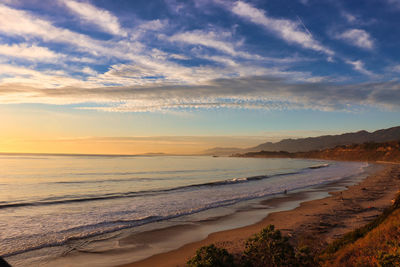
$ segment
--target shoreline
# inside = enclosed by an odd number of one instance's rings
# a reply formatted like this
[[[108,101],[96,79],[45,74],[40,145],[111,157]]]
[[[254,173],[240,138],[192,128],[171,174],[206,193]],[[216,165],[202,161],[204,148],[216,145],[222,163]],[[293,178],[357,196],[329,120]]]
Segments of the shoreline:
[[[308,201],[303,192],[292,193],[287,195],[261,201],[265,205],[278,205],[283,202],[305,200],[299,205],[289,210],[277,211],[269,213],[261,221],[242,227],[226,230],[213,232],[206,237],[199,241],[189,243],[171,251],[160,253],[132,263],[121,265],[125,267],[148,266],[184,266],[187,260],[193,256],[198,248],[212,243],[219,247],[223,247],[233,254],[238,254],[244,247],[245,240],[265,227],[270,224],[274,224],[276,228],[292,238],[293,242],[312,243],[316,244],[320,247],[350,231],[359,227],[374,219],[388,206],[400,187],[400,164],[377,162],[377,166],[384,167],[375,170],[362,180],[350,186],[346,186],[346,190],[330,192],[330,196]],[[330,186],[335,187],[335,183]]]

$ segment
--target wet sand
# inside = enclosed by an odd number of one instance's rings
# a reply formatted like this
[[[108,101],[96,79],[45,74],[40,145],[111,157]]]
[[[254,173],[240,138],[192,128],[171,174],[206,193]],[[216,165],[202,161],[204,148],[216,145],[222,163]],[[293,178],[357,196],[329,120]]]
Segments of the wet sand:
[[[289,210],[271,213],[261,221],[251,225],[230,230],[221,231],[210,234],[204,239],[197,242],[193,242],[168,252],[157,254],[146,259],[122,266],[184,266],[187,260],[193,256],[196,250],[202,246],[212,244],[225,248],[231,253],[236,254],[243,250],[245,241],[250,236],[270,224],[274,224],[278,228],[291,237],[293,242],[311,243],[321,248],[329,242],[345,233],[361,226],[374,219],[389,205],[400,188],[400,164],[382,164],[383,168],[372,174],[358,184],[351,186],[346,190],[338,192],[332,192],[331,196],[321,199],[303,202],[296,208]],[[284,202],[307,200],[307,194],[303,192],[298,192],[265,201],[261,204],[275,207]],[[147,234],[146,239],[158,240],[160,232],[155,231]],[[167,232],[167,236],[179,235],[180,229],[171,228]],[[333,188],[338,185],[329,185]]]

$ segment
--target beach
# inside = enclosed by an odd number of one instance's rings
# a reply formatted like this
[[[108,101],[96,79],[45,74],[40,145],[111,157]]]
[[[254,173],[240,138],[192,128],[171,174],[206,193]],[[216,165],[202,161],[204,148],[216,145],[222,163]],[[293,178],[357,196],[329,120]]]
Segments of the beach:
[[[293,209],[271,213],[259,222],[251,225],[234,229],[212,233],[200,241],[187,244],[177,249],[164,253],[157,254],[146,259],[122,266],[130,267],[141,266],[184,266],[187,260],[193,256],[198,248],[211,244],[225,248],[233,254],[238,254],[244,247],[245,240],[268,225],[273,224],[285,234],[291,237],[293,242],[311,244],[320,247],[350,231],[364,225],[378,216],[384,209],[390,205],[392,200],[400,188],[400,164],[380,163],[375,170],[365,179],[354,185],[349,186],[346,190],[333,192],[327,197],[320,199],[302,202],[299,206]],[[297,201],[307,199],[303,193],[295,192],[274,199],[266,200],[262,203],[278,208],[282,202]],[[147,238],[159,238],[158,232],[148,233]],[[179,234],[172,229],[168,235]],[[333,183],[332,188],[340,185]]]

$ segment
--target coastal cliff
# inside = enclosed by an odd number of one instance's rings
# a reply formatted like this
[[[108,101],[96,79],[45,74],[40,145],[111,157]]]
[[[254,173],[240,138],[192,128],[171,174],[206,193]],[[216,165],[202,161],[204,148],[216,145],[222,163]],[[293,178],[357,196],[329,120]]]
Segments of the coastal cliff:
[[[393,141],[380,143],[370,142],[361,144],[345,145],[337,146],[333,148],[306,152],[300,152],[292,153],[284,151],[275,152],[269,151],[252,152],[241,154],[237,154],[231,155],[237,157],[246,157],[269,158],[311,158],[320,159],[337,160],[360,161],[375,161],[396,162],[400,162],[400,141]]]

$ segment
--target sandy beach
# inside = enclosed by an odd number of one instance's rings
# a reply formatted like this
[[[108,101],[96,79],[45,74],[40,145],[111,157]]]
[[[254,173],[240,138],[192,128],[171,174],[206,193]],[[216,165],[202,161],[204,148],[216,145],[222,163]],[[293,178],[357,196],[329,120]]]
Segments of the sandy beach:
[[[400,164],[381,163],[374,173],[356,185],[349,186],[347,190],[334,192],[328,197],[316,200],[302,202],[300,206],[291,210],[271,213],[261,221],[255,224],[235,229],[212,233],[206,238],[200,241],[187,244],[177,249],[168,252],[155,255],[143,260],[122,266],[184,266],[187,260],[193,256],[196,250],[202,246],[212,244],[225,248],[233,254],[239,253],[244,247],[245,240],[253,234],[258,232],[269,224],[273,224],[284,233],[292,237],[292,242],[306,244],[314,244],[321,248],[330,241],[341,236],[345,233],[361,226],[372,220],[382,212],[389,205],[400,188]],[[273,206],[283,201],[298,200],[304,198],[304,194],[300,192],[265,201],[265,204]],[[152,238],[158,238],[156,231]],[[172,229],[169,234],[175,234]]]

